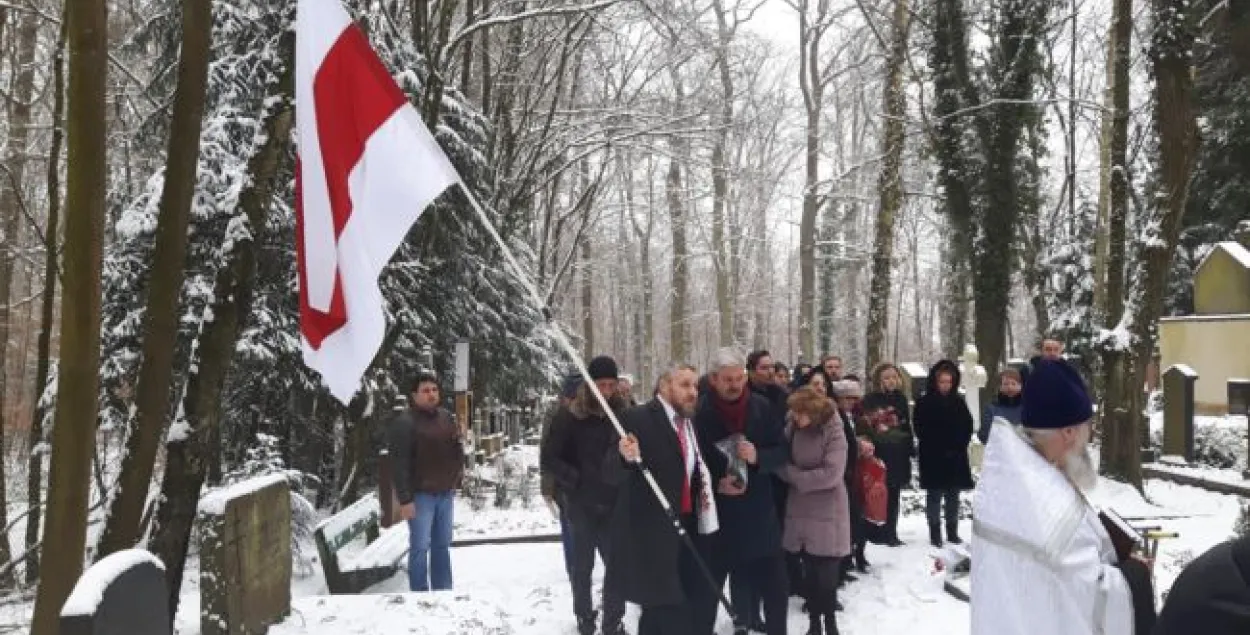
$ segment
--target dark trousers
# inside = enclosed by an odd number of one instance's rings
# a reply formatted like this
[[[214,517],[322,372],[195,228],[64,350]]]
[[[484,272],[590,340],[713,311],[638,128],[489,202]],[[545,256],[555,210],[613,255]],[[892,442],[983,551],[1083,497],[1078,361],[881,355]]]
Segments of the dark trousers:
[[[900,512],[902,487],[898,485],[887,485],[888,499],[886,524],[883,531],[886,540],[896,540],[898,537],[897,528]]]
[[[610,560],[608,548],[610,539],[610,519],[573,511],[569,516],[571,535],[571,581],[575,616],[589,618],[593,613],[593,601],[591,597],[592,575],[597,551],[607,567]],[[603,591],[603,625],[613,625],[620,622],[624,615],[624,601],[606,576]]]
[[[806,597],[809,615],[823,616],[828,623],[834,622],[836,613],[837,590],[841,567],[840,562],[841,558],[816,556],[804,553],[796,555],[801,561],[806,582]]]
[[[561,532],[561,539],[565,565],[567,575],[571,583],[573,575],[573,565],[572,540],[571,529],[566,512],[561,506],[559,517]]]
[[[941,525],[943,506],[945,509],[945,518],[948,526],[957,525],[959,518],[959,489],[937,490],[931,489],[926,491],[926,516],[928,523],[931,527],[936,527]]]
[[[1128,559],[1116,565],[1124,575],[1130,590],[1134,612],[1134,627],[1135,635],[1149,635],[1154,629],[1157,616],[1154,604],[1154,586],[1150,569],[1142,562],[1132,559]]]
[[[654,605],[642,607],[638,624],[638,635],[711,635],[718,606],[718,600],[689,548],[684,543],[679,546],[677,567],[681,588],[685,597],[683,603],[670,605]],[[704,539],[697,532],[697,523],[692,515],[682,518],[682,523],[706,563],[710,552]]]
[[[753,617],[758,616],[758,606],[762,604],[767,635],[785,635],[788,598],[785,560],[781,551],[774,555],[733,566],[729,571],[731,600],[737,619],[734,626],[739,629],[749,628]]]

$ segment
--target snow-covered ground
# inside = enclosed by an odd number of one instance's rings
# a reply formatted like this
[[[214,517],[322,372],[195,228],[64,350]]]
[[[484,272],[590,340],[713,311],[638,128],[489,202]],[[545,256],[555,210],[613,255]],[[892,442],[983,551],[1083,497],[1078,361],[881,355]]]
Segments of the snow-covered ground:
[[[277,635],[330,635],[401,631],[434,635],[517,634],[558,635],[575,633],[570,594],[559,543],[465,546],[452,550],[456,591],[419,595],[407,593],[406,573],[402,569],[392,578],[357,596],[327,596],[319,564],[313,564],[312,574],[293,580],[293,604],[291,616],[271,631]],[[925,521],[916,504],[922,492],[907,492],[900,529],[907,546],[894,549],[870,544],[868,554],[874,569],[841,594],[846,610],[838,620],[843,633],[862,635],[903,633],[960,634],[968,632],[969,607],[941,591],[941,578],[934,577]],[[1230,537],[1242,500],[1164,481],[1147,481],[1145,500],[1130,487],[1104,480],[1090,498],[1095,504],[1110,506],[1135,523],[1156,524],[1181,536],[1162,542],[1155,572],[1161,598],[1187,562],[1210,547]],[[465,500],[456,501],[456,538],[463,539],[558,533],[558,521],[536,494],[527,503],[516,499],[507,510],[488,506],[476,510]],[[193,559],[188,563],[176,628],[180,635],[199,635],[199,563]],[[29,594],[0,600],[0,635],[27,631],[33,597]],[[794,602],[790,611],[791,632],[805,632],[806,618]],[[632,630],[637,612],[631,607],[626,625]],[[727,619],[722,615],[719,633],[729,633]],[[965,521],[963,535],[971,533]]]
[[[564,571],[561,547],[557,544],[524,544],[520,545],[467,547],[453,550],[455,591],[417,595],[407,593],[407,580],[404,572],[358,596],[306,597],[296,599],[291,617],[270,632],[276,635],[340,635],[398,631],[434,635],[491,633],[525,635],[555,635],[575,632],[569,585]],[[881,635],[911,632],[939,634],[967,632],[968,606],[942,592],[940,578],[933,577],[924,519],[915,516],[902,519],[901,534],[908,545],[895,549],[870,545],[868,554],[873,570],[846,588],[841,597],[847,610],[838,617],[842,632],[853,635]],[[790,632],[804,632],[807,620],[794,599],[790,613]],[[636,610],[632,606],[625,621],[632,633],[636,619]],[[717,632],[729,632],[732,628],[723,612]],[[596,585],[601,578],[602,568],[596,568]],[[194,632],[180,628],[180,634]]]

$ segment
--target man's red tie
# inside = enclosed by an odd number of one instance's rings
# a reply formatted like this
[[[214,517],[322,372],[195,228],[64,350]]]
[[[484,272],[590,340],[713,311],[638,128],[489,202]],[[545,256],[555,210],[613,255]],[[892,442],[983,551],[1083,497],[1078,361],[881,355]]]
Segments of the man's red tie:
[[[677,430],[677,434],[681,451],[682,465],[684,478],[681,497],[681,510],[682,514],[689,514],[693,513],[693,505],[691,489],[689,468],[686,464],[687,448],[686,430],[689,421],[686,418],[676,418]]]

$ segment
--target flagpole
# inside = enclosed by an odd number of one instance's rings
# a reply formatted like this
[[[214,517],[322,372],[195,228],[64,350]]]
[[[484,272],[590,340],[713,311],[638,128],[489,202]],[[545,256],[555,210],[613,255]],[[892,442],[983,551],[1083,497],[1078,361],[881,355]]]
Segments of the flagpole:
[[[651,472],[639,456],[636,464],[645,480],[668,517],[679,537],[683,541],[703,573],[713,592],[732,620],[737,620],[732,606],[716,583],[709,568],[697,550],[674,508],[667,499]],[[522,285],[537,309],[550,319],[546,304],[533,281],[515,258],[511,250],[496,230],[489,216],[470,189],[459,179],[457,185],[476,213],[480,222],[496,243],[515,277]],[[590,381],[590,375],[579,353],[559,327],[551,329],[558,344],[574,363],[587,385],[620,437],[625,438],[627,434],[616,415],[594,381]]]

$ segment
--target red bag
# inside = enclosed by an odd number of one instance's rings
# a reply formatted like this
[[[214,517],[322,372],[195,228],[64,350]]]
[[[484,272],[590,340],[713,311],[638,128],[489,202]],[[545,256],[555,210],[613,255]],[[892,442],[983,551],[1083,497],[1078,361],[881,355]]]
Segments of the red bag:
[[[861,495],[863,502],[863,517],[874,524],[881,525],[886,522],[888,509],[888,492],[886,480],[886,465],[877,457],[860,457],[857,468]]]

